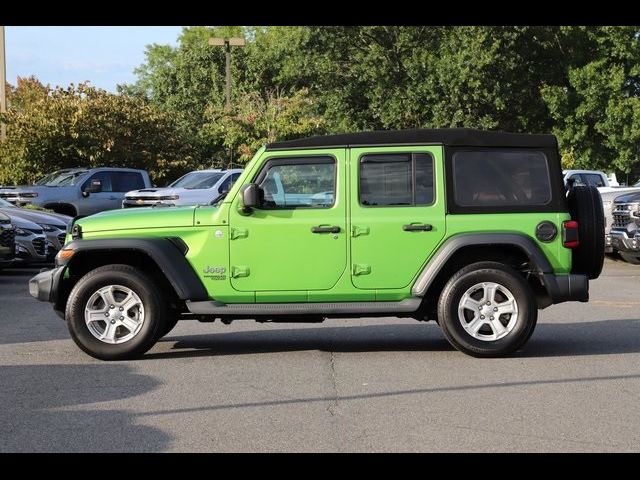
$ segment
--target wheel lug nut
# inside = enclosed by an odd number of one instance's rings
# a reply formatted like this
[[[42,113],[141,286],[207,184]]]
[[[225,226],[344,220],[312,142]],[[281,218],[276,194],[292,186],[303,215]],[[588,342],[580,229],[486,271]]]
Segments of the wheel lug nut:
[[[479,310],[483,310],[481,309],[484,307],[480,306],[478,308]]]
[[[114,309],[115,308],[114,305],[110,305],[110,309]]]
[[[119,311],[123,311],[124,310],[123,307],[119,307]]]
[[[120,320],[124,320],[124,316],[120,316]]]
[[[111,324],[115,324],[115,320],[111,320],[110,322]]]
[[[484,319],[483,320],[486,318],[484,317],[486,316],[482,315],[481,314],[480,319]]]
[[[109,313],[107,312],[105,312],[105,316],[108,317],[109,317]]]
[[[495,306],[493,309],[494,312],[497,312],[498,310],[497,306],[496,308]]]
[[[492,316],[490,316],[490,320],[494,320],[494,317]]]
[[[492,302],[488,301],[487,300],[486,305],[491,305],[491,303]]]

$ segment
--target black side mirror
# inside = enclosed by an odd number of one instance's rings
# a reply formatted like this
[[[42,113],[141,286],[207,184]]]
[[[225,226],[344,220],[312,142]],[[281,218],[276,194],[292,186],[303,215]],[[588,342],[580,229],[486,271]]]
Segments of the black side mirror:
[[[251,212],[253,208],[259,207],[264,194],[262,189],[259,185],[252,183],[242,186],[240,192],[241,196],[241,200],[243,212],[247,214]]]
[[[85,187],[82,193],[84,197],[88,197],[91,193],[98,193],[102,191],[101,182],[100,180],[96,179],[97,180],[92,180],[89,185]]]

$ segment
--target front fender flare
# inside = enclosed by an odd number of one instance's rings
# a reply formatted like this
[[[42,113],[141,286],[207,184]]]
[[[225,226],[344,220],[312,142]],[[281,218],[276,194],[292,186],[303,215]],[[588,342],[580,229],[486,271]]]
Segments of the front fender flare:
[[[116,238],[112,239],[81,239],[75,240],[66,245],[64,249],[73,249],[74,253],[69,262],[70,266],[76,258],[93,253],[105,252],[114,253],[126,251],[139,253],[148,257],[157,265],[174,289],[179,299],[184,300],[200,301],[209,299],[208,294],[202,282],[186,258],[186,245],[171,238]]]

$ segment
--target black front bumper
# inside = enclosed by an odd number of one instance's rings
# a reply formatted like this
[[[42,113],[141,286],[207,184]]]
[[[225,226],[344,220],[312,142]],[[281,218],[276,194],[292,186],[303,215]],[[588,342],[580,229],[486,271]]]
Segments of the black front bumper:
[[[29,293],[35,298],[41,301],[53,303],[55,306],[57,303],[65,267],[63,266],[48,270],[43,271],[34,277],[29,282]]]

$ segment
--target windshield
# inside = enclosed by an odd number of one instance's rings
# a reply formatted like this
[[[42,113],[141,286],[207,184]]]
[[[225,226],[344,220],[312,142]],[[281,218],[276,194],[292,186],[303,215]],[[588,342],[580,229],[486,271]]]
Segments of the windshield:
[[[191,189],[207,189],[213,187],[222,177],[224,173],[214,172],[194,171],[196,172],[190,172],[169,185],[169,187]]]
[[[9,202],[5,200],[0,198],[0,207],[6,208],[7,207],[16,208],[14,205]]]
[[[75,185],[78,178],[87,171],[82,170],[80,171],[75,171],[71,172],[67,171],[63,173],[58,175],[44,184],[47,186],[66,186]]]

